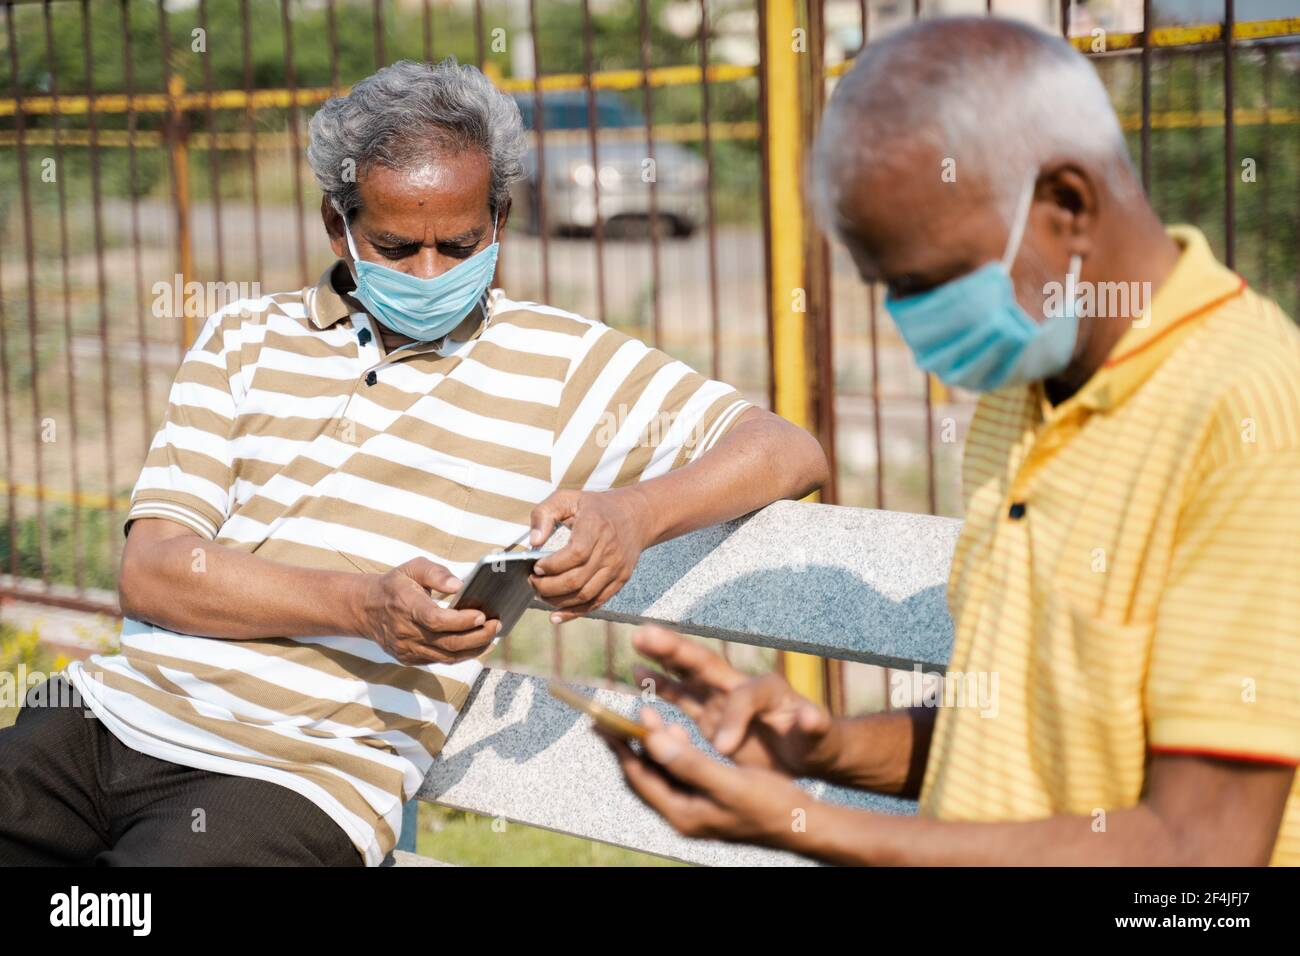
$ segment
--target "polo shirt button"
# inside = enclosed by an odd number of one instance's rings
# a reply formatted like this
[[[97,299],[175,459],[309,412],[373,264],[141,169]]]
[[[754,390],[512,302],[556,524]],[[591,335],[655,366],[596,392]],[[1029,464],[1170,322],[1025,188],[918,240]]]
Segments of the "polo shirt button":
[[[368,372],[365,381],[368,386],[374,386],[377,382],[377,372],[373,371]]]
[[[368,328],[361,328],[358,333],[358,339],[360,344],[364,346],[370,342],[372,335]]]
[[[1026,502],[1015,502],[1010,505],[1008,515],[1013,520],[1019,520],[1025,515],[1027,507]]]

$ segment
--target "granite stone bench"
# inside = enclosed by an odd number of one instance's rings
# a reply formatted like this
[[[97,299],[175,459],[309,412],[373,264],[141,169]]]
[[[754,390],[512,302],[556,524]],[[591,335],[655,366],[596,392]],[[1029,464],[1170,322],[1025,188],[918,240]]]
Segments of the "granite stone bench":
[[[686,633],[838,659],[907,668],[942,670],[951,650],[952,627],[945,600],[946,580],[960,523],[954,519],[806,503],[778,502],[745,518],[704,529],[645,551],[629,584],[594,617],[631,623],[658,622]],[[606,745],[589,729],[591,720],[550,697],[543,679],[490,668],[484,672],[417,796],[421,800],[698,864],[723,865],[806,864],[803,858],[764,849],[680,837],[629,792]],[[824,799],[892,813],[913,813],[913,802],[806,781],[807,790]],[[637,695],[599,690],[597,701],[632,716],[643,703]],[[435,861],[398,851],[388,865],[439,865]],[[679,711],[661,701],[654,704],[667,719],[694,727]]]

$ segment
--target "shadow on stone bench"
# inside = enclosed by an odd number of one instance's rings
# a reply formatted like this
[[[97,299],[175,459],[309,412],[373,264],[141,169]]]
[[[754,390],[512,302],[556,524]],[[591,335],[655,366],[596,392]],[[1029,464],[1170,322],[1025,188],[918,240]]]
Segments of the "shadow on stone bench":
[[[703,530],[647,550],[627,586],[595,617],[626,622],[659,622],[691,634],[866,663],[940,670],[949,657],[952,630],[945,599],[947,573],[960,522],[950,519],[781,501],[746,518]],[[491,669],[485,670],[419,792],[421,800],[693,863],[716,865],[807,865],[804,858],[761,848],[682,838],[628,790],[607,747],[589,728],[589,719],[548,696],[543,679]],[[914,812],[910,801],[804,781],[812,797],[890,813]],[[602,690],[594,693],[599,702],[634,717],[642,701],[637,695]],[[704,743],[678,710],[658,701],[654,704],[666,720],[684,723],[698,744]],[[422,865],[405,854],[395,865]]]

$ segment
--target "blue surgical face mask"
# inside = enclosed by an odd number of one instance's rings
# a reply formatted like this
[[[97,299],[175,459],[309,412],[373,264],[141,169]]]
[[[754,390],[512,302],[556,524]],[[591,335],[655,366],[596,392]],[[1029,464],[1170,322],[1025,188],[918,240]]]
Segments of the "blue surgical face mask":
[[[496,216],[493,212],[493,243],[434,278],[419,278],[381,264],[364,260],[359,256],[344,215],[345,236],[354,261],[356,288],[353,294],[382,325],[417,341],[436,341],[457,327],[481,299],[494,274],[499,248],[496,238]]]
[[[1072,359],[1078,332],[1075,289],[1082,260],[1076,256],[1071,259],[1060,311],[1037,324],[1018,303],[1010,273],[1027,221],[1035,184],[1032,177],[1021,195],[1004,257],[933,289],[903,298],[887,296],[884,303],[921,368],[951,385],[979,392],[1045,379],[1062,371]]]

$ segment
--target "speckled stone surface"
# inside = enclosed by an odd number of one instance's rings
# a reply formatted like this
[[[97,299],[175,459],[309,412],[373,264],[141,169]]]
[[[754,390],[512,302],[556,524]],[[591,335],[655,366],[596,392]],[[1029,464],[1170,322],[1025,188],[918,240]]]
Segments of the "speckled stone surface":
[[[755,847],[683,838],[643,805],[628,788],[609,749],[590,728],[590,718],[551,698],[542,679],[504,671],[486,670],[418,794],[420,799],[507,820],[551,829],[688,862],[709,865],[807,865],[811,860]],[[912,802],[809,782],[808,789],[821,799],[894,813],[912,813]],[[632,717],[640,709],[640,697],[599,690],[594,695],[602,703]],[[700,745],[692,724],[677,710],[661,702],[654,704],[667,720],[684,723]]]
[[[783,501],[745,518],[701,530],[646,550],[632,579],[609,604],[592,616],[630,622],[658,621],[694,634],[850,660],[904,667],[917,663],[935,668],[946,664],[952,648],[952,627],[946,604],[946,582],[960,521],[932,516]],[[556,535],[547,547],[560,547],[564,537]]]
[[[454,865],[410,852],[395,850],[386,857],[380,864],[380,868],[399,867],[449,867]]]

